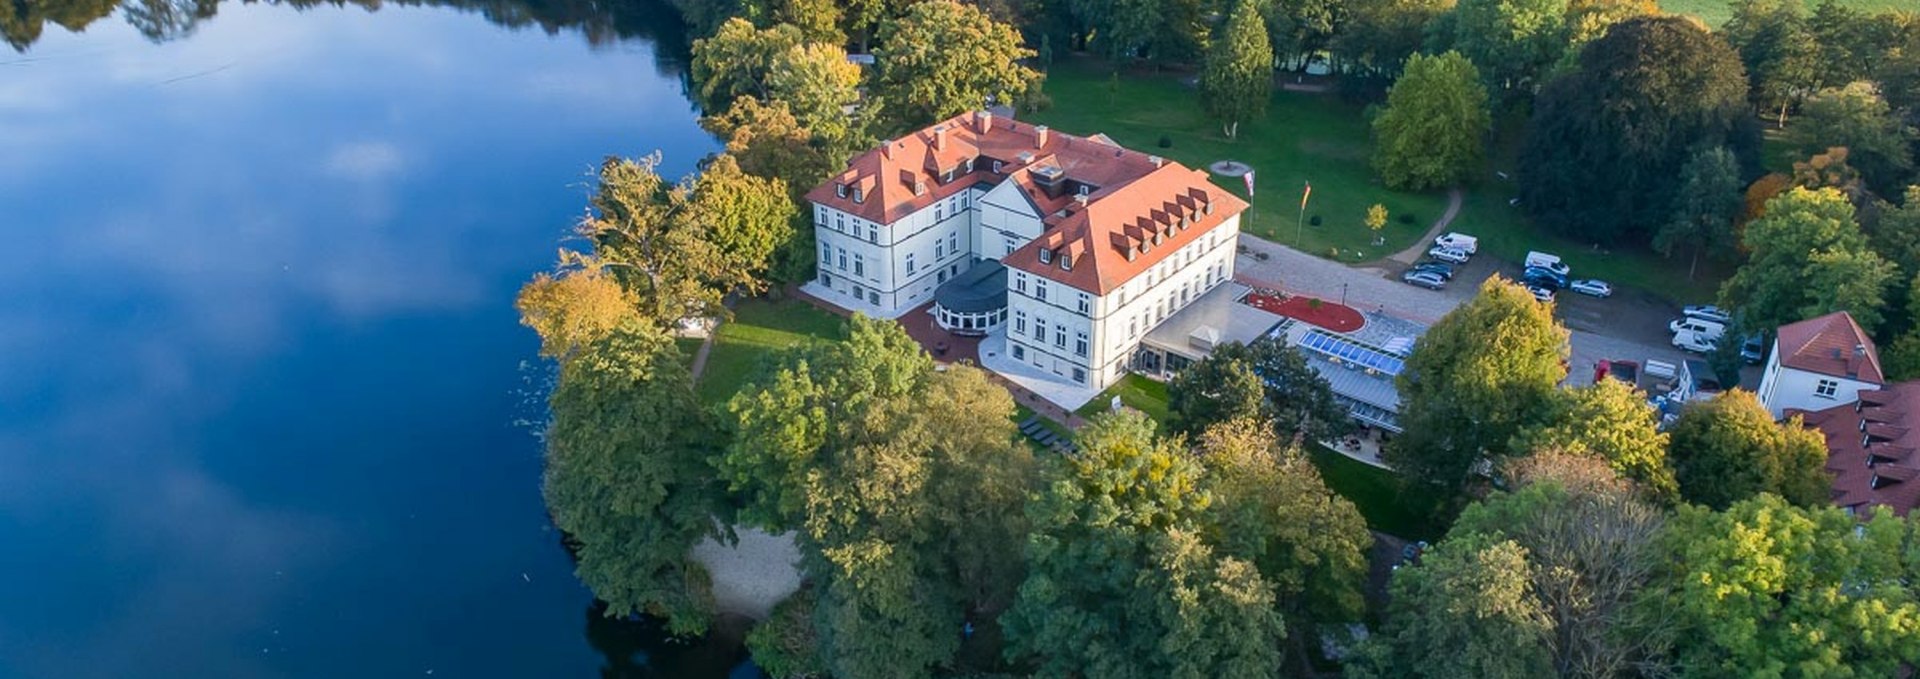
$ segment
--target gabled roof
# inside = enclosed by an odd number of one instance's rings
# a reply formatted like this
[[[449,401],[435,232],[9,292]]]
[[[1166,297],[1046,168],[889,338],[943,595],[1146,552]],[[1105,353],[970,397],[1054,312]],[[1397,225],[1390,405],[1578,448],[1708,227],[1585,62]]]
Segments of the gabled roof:
[[[1209,182],[1204,172],[1169,162],[1143,177],[1092,196],[1084,206],[1073,204],[1042,235],[1003,258],[1009,267],[1042,276],[1091,293],[1103,295],[1132,279],[1246,208],[1246,203]],[[1041,261],[1043,250],[1049,261]]]
[[[1874,342],[1847,312],[1841,311],[1783,326],[1778,329],[1779,361],[1783,366],[1820,374],[1879,384],[1885,383]]]
[[[1920,381],[1911,381],[1861,393],[1863,397],[1857,404],[1847,404],[1802,414],[1804,424],[1824,433],[1829,453],[1825,469],[1833,478],[1832,496],[1836,505],[1866,512],[1875,507],[1884,507],[1900,515],[1907,515],[1920,505],[1920,432],[1880,423],[1906,420],[1908,413],[1920,408]]]

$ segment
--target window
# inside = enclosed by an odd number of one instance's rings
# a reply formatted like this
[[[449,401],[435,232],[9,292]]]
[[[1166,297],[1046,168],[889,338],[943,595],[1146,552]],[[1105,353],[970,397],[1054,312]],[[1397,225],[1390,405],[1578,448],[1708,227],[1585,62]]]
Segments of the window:
[[[848,266],[848,256],[844,248],[840,248],[837,252],[838,261],[837,268],[840,270],[845,271]]]
[[[1077,188],[1077,195],[1082,196],[1087,196],[1090,192],[1090,186],[1081,183]]]
[[[1014,325],[1014,330],[1015,334],[1026,334],[1027,320],[1025,311],[1016,311],[1014,315],[1015,320]]]
[[[949,168],[942,173],[941,180],[942,183],[949,183],[953,181],[955,176],[955,169]]]
[[[936,203],[935,208],[936,222],[944,220],[946,211],[946,205],[943,201],[942,203]]]
[[[963,173],[970,173],[974,171],[975,162],[975,158],[969,158],[964,161],[963,168]]]
[[[844,198],[848,196],[848,187],[842,183],[836,183],[836,193],[837,197]]]
[[[1005,249],[1004,254],[1012,254],[1017,248],[1017,241],[1011,236],[1007,236],[1005,240]]]
[[[1045,281],[1035,281],[1035,298],[1041,301],[1047,301],[1047,287]]]
[[[1088,356],[1089,344],[1088,336],[1086,332],[1082,331],[1076,333],[1075,340],[1075,354],[1080,357],[1084,358]]]
[[[1004,165],[1002,161],[994,160],[992,163],[992,171],[997,174],[1003,172]]]
[[[821,255],[820,259],[822,266],[829,266],[832,260],[832,248],[824,244],[822,244],[820,248]]]
[[[1047,337],[1047,325],[1044,320],[1036,319],[1034,327],[1034,338],[1038,341],[1044,343]]]
[[[1138,337],[1138,324],[1139,320],[1137,316],[1129,319],[1129,330],[1128,335],[1131,337]]]
[[[845,221],[845,217],[844,213],[837,213],[835,216],[835,227],[836,231],[845,232],[846,228]]]
[[[855,203],[864,203],[864,193],[862,189],[858,188],[854,188],[852,191],[852,198]]]
[[[822,272],[819,277],[821,285],[830,289],[832,285],[832,279],[829,274]]]
[[[944,283],[947,279],[948,275],[946,270],[942,269],[937,272],[936,283]]]
[[[1818,381],[1815,391],[1815,395],[1825,398],[1835,398],[1839,384],[1834,380],[1823,379]]]
[[[1051,263],[1053,252],[1049,249],[1041,249],[1038,254],[1040,263],[1044,264]]]
[[[936,259],[940,259],[945,257],[946,249],[946,243],[942,240],[936,240]]]
[[[857,276],[865,275],[864,262],[864,257],[860,254],[856,253],[853,257],[853,273]]]
[[[1025,360],[1026,356],[1025,347],[1022,345],[1016,343],[1012,345],[1012,356],[1017,360]]]
[[[915,253],[907,253],[904,261],[906,270],[908,274],[914,273],[916,269],[915,258]]]
[[[852,293],[856,300],[864,297],[865,293],[865,289],[859,285],[852,285]]]
[[[867,238],[869,242],[877,244],[878,240],[877,230],[877,226],[870,224],[867,230]]]
[[[827,221],[825,208],[822,206],[816,206],[816,222],[823,224]]]
[[[876,306],[880,305],[880,299],[877,291],[870,291],[868,294],[870,303]]]
[[[1085,315],[1090,315],[1090,297],[1085,293],[1078,294],[1077,305],[1077,309],[1080,314]]]
[[[1087,380],[1087,375],[1085,369],[1076,366],[1072,371],[1073,378],[1076,383],[1085,384]]]
[[[1028,282],[1027,277],[1023,274],[1016,274],[1015,283],[1016,291],[1023,294],[1027,293],[1028,287]]]
[[[957,231],[948,235],[947,245],[949,250],[957,254],[960,252],[957,240]]]
[[[1054,343],[1056,348],[1064,350],[1067,346],[1067,337],[1065,327],[1057,328],[1057,331],[1054,335]]]

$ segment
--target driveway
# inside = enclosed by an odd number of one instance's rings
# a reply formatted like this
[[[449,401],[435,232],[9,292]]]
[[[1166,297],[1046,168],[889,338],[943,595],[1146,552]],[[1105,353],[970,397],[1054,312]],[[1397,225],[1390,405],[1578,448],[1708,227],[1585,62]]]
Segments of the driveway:
[[[1516,280],[1523,267],[1482,255],[1459,268],[1452,282],[1444,290],[1432,291],[1405,284],[1398,279],[1403,268],[1352,267],[1317,257],[1242,233],[1241,244],[1247,249],[1237,260],[1236,278],[1247,284],[1338,301],[1362,310],[1373,310],[1430,324],[1476,294],[1481,283],[1496,272]],[[1591,384],[1594,363],[1603,359],[1625,359],[1643,363],[1650,359],[1675,363],[1691,356],[1672,347],[1666,324],[1680,312],[1671,302],[1631,288],[1617,291],[1613,297],[1600,299],[1565,291],[1556,297],[1555,314],[1570,331],[1569,385]],[[1744,387],[1757,388],[1759,371],[1751,366],[1742,377]]]

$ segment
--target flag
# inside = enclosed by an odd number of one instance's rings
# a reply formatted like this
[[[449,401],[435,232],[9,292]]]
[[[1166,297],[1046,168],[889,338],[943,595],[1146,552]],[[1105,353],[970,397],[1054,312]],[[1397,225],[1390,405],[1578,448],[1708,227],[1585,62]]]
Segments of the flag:
[[[1310,181],[1305,183],[1305,187],[1303,192],[1300,209],[1304,211],[1306,208],[1311,191],[1311,186]]]
[[[1253,169],[1250,169],[1242,175],[1249,198],[1254,195],[1255,178]]]

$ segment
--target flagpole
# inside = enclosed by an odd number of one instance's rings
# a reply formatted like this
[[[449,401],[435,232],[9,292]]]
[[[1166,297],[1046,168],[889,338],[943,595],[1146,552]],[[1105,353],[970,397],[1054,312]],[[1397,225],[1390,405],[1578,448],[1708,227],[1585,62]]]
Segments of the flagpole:
[[[1303,236],[1304,214],[1310,192],[1310,182],[1305,184],[1306,190],[1302,198],[1296,232],[1296,247],[1303,247]]]

